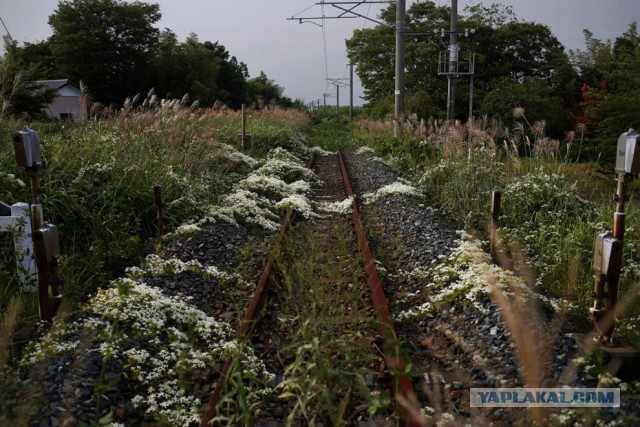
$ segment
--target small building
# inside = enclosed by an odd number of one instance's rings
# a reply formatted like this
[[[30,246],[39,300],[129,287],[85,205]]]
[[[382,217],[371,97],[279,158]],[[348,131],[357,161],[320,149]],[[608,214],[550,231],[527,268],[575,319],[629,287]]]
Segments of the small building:
[[[81,93],[79,87],[74,83],[67,79],[59,79],[57,80],[38,80],[36,83],[45,85],[49,88],[57,90],[58,94],[49,106],[44,109],[49,117],[65,120],[70,120],[79,121],[84,119],[82,109],[80,103],[80,97]]]

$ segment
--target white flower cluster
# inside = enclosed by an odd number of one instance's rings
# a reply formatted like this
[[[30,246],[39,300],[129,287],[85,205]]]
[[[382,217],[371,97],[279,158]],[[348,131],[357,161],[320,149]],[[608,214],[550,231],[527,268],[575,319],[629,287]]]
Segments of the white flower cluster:
[[[191,223],[187,223],[181,225],[172,233],[167,234],[167,237],[173,236],[174,237],[187,236],[195,234],[202,229],[196,224]]]
[[[239,151],[234,147],[230,145],[226,144],[221,144],[222,156],[228,160],[237,163],[242,163],[252,168],[254,168],[258,165],[258,161],[247,155]]]
[[[375,156],[375,150],[372,148],[368,146],[363,146],[358,149],[355,152],[356,155],[362,155],[368,153],[374,154]]]
[[[397,316],[397,320],[416,318],[434,310],[442,302],[457,300],[462,300],[482,313],[486,314],[487,310],[480,300],[491,293],[490,283],[497,286],[505,296],[510,297],[516,294],[524,298],[536,298],[559,311],[565,302],[561,301],[536,293],[530,289],[522,279],[507,271],[491,263],[490,256],[481,249],[482,242],[473,239],[464,232],[457,232],[462,237],[456,241],[456,246],[449,257],[440,256],[439,262],[430,267],[419,267],[408,273],[407,276],[423,280],[431,280],[424,288],[429,294],[428,301],[401,312]],[[417,296],[411,293],[410,297]]]
[[[317,204],[318,209],[323,212],[329,213],[344,214],[351,214],[353,211],[353,201],[355,197],[351,196],[341,201],[333,202],[321,202]]]
[[[310,206],[308,195],[311,190],[311,185],[317,181],[315,174],[309,169],[303,166],[301,161],[297,157],[283,149],[279,147],[268,153],[268,159],[265,164],[236,185],[233,192],[225,197],[220,206],[210,208],[206,217],[196,224],[199,225],[220,220],[232,224],[245,223],[254,224],[270,230],[275,230],[279,229],[277,210],[290,207],[302,214],[305,218],[310,219],[315,216]]]
[[[373,203],[382,198],[391,195],[398,194],[402,194],[414,196],[420,196],[420,192],[414,187],[399,181],[392,183],[380,188],[372,193],[367,193],[362,196],[365,203],[369,204]]]
[[[6,179],[9,183],[9,185],[15,185],[18,187],[22,188],[26,187],[26,185],[24,181],[19,178],[18,178],[13,174],[0,171],[0,182],[2,182]]]
[[[201,311],[191,306],[183,298],[165,296],[161,291],[127,279],[121,279],[114,282],[112,287],[101,291],[92,299],[88,310],[104,322],[126,326],[129,336],[133,335],[146,344],[145,348],[109,349],[111,355],[125,358],[129,377],[138,384],[138,389],[146,392],[134,397],[132,401],[135,407],[142,408],[155,417],[165,420],[172,425],[187,425],[199,421],[201,403],[180,380],[180,373],[213,366],[221,366],[228,355],[228,344],[232,336],[232,329],[228,324],[208,316]],[[266,369],[249,348],[243,347],[242,369],[265,375]]]
[[[146,266],[144,270],[135,267],[127,269],[130,278],[135,279],[148,274],[155,276],[165,274],[172,274],[176,275],[186,271],[202,274],[206,278],[214,278],[221,282],[227,282],[234,279],[240,284],[244,284],[245,287],[251,287],[252,285],[244,281],[240,275],[236,273],[232,274],[222,271],[214,266],[204,266],[197,260],[192,260],[185,262],[176,258],[164,259],[155,254],[151,254],[146,257],[145,262]]]
[[[115,165],[116,161],[115,157],[111,156],[110,160],[106,163],[95,163],[84,166],[79,170],[77,175],[72,182],[75,184],[85,182],[93,182],[93,178],[97,175],[99,176],[102,174],[111,172]]]
[[[320,156],[327,156],[333,154],[335,154],[334,153],[327,151],[318,146],[315,146],[309,149],[310,154],[311,153],[313,153]]]

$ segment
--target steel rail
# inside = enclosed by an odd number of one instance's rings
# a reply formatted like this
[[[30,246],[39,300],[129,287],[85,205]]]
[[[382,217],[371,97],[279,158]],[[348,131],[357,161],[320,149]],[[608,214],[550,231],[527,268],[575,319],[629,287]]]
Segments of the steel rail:
[[[368,284],[371,294],[371,300],[379,320],[379,334],[383,341],[383,349],[386,365],[391,374],[397,376],[393,382],[394,396],[397,406],[397,412],[407,426],[421,426],[425,424],[420,412],[420,407],[414,391],[412,380],[407,372],[408,363],[400,354],[400,348],[397,334],[395,330],[382,284],[375,265],[374,260],[351,185],[343,156],[342,150],[338,150],[338,155],[347,195],[353,198],[352,204],[353,210],[353,221],[356,229],[360,251],[362,256]]]
[[[241,342],[249,338],[253,332],[254,328],[257,323],[259,314],[264,306],[271,287],[270,277],[275,262],[275,258],[281,247],[284,239],[285,234],[291,224],[293,215],[293,209],[288,208],[284,221],[261,276],[255,290],[247,312],[237,334],[237,340]],[[208,404],[202,420],[200,426],[203,427],[209,426],[216,415],[216,409],[226,385],[227,377],[234,360],[230,358],[226,360]],[[312,168],[315,160],[315,153],[313,153],[307,164],[307,168]]]

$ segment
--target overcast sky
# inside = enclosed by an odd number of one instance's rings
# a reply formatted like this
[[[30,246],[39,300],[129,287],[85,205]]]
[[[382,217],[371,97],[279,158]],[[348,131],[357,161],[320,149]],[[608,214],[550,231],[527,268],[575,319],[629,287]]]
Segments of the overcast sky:
[[[252,78],[263,71],[285,89],[285,95],[294,98],[301,98],[308,102],[322,97],[325,92],[335,93],[335,88],[327,85],[326,78],[348,77],[347,59],[344,40],[350,37],[354,29],[374,25],[361,19],[326,20],[323,39],[323,28],[309,23],[301,24],[287,19],[309,8],[301,17],[322,16],[322,6],[313,6],[318,0],[149,0],[145,2],[159,4],[163,18],[158,24],[159,28],[169,28],[175,32],[181,41],[191,32],[196,33],[201,41],[219,41],[231,54],[247,64]],[[468,4],[483,4],[499,3],[510,5],[520,19],[546,24],[567,48],[584,48],[583,28],[589,28],[597,38],[614,40],[626,30],[631,22],[640,20],[640,0],[458,0],[460,11]],[[52,34],[47,21],[58,5],[58,0],[0,0],[0,15],[12,37],[20,43],[42,41]],[[356,9],[361,14],[374,17],[381,8],[376,5],[363,5]],[[362,90],[356,76],[355,105],[361,104]],[[344,106],[348,101],[347,89],[342,89],[339,102]],[[325,4],[325,16],[335,16],[337,10]],[[435,0],[438,5],[451,4],[446,0]],[[0,34],[6,34],[5,28],[0,28]],[[326,62],[325,57],[324,40],[326,38]],[[335,97],[327,101],[335,104]],[[407,6],[415,1],[407,0]]]

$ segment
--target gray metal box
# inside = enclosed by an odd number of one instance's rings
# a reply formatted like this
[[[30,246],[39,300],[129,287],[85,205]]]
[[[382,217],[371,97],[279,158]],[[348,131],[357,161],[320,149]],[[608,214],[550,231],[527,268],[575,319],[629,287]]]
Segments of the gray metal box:
[[[629,129],[629,131],[622,134],[619,138],[617,143],[616,160],[616,165],[615,167],[616,173],[635,174],[640,173],[640,136],[634,129]]]
[[[35,166],[40,166],[42,162],[40,151],[40,143],[36,132],[25,126],[23,130],[14,132],[13,137],[14,149],[16,160],[19,166],[27,168],[31,168]]]

